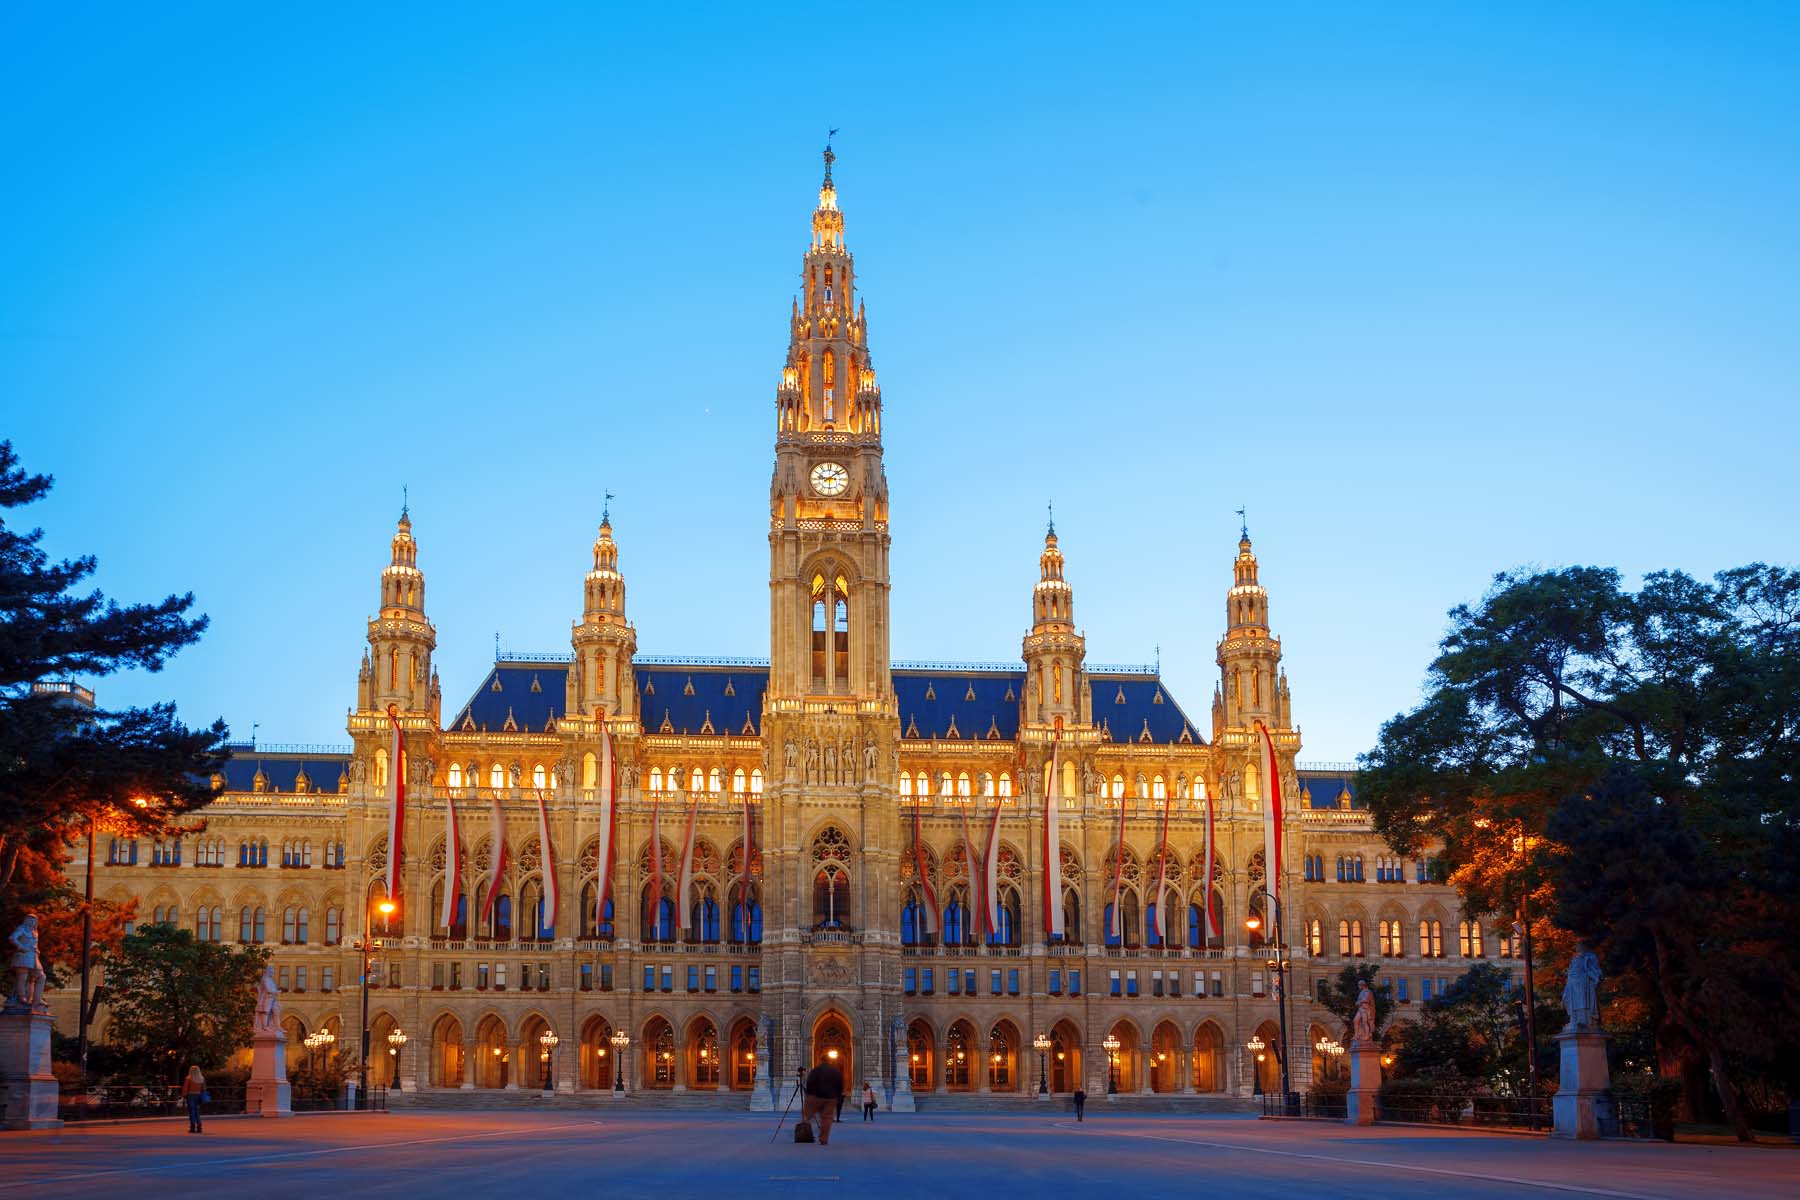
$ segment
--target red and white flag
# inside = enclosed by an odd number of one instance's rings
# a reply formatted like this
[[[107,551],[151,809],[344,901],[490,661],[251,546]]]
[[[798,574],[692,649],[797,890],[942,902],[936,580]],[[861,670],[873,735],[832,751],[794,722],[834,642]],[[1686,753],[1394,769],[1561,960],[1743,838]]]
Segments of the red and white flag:
[[[647,916],[651,936],[649,940],[653,940],[663,932],[661,924],[662,878],[662,862],[660,838],[660,793],[653,792],[653,802],[649,850],[649,910]]]
[[[533,914],[533,919],[538,921],[540,928],[554,927],[559,909],[560,897],[558,864],[550,832],[542,789],[536,789],[543,882],[543,912],[541,916]]]
[[[686,827],[677,879],[675,907],[677,928],[685,933],[690,928],[690,916],[688,904],[693,878],[693,856],[695,837],[695,825],[699,793],[693,791],[690,795],[690,810]]]
[[[920,812],[915,800],[914,815],[914,848],[915,870],[921,888],[922,902],[919,918],[921,933],[935,935],[938,929],[938,902],[929,877],[922,839]]]
[[[503,885],[504,875],[509,866],[510,857],[506,837],[505,819],[499,790],[495,789],[491,801],[492,837],[492,871],[487,891],[483,903],[480,922],[492,929],[490,923],[492,914]]]
[[[442,906],[437,923],[447,931],[453,926],[462,889],[460,866],[460,838],[454,793],[446,788],[446,846],[447,868]]]
[[[594,926],[597,932],[604,924],[606,906],[611,889],[614,864],[616,826],[615,769],[610,738],[604,724],[604,713],[600,713],[601,753],[598,779],[600,799],[599,830],[596,859],[597,881],[596,910],[594,916]]]
[[[1257,728],[1262,741],[1261,770],[1263,778],[1263,823],[1265,847],[1266,890],[1275,903],[1275,918],[1279,920],[1281,900],[1279,889],[1283,873],[1282,853],[1283,839],[1282,835],[1283,805],[1281,777],[1278,760],[1267,728],[1258,721]]]
[[[1206,788],[1206,808],[1204,842],[1204,879],[1203,886],[1206,932],[1207,941],[1221,937],[1213,902],[1214,857],[1215,853],[1214,822],[1214,803],[1210,788]]]
[[[1122,796],[1118,800],[1120,807],[1120,813],[1115,856],[1115,883],[1108,925],[1108,936],[1116,941],[1123,942],[1123,928],[1121,902],[1123,861],[1126,851],[1124,842],[1126,798]]]
[[[406,762],[404,756],[404,744],[397,706],[389,704],[388,715],[391,727],[391,745],[389,759],[392,788],[388,824],[387,898],[395,902],[399,894],[399,883],[403,862],[403,846]]]
[[[1060,798],[1060,772],[1058,758],[1059,745],[1054,741],[1046,788],[1046,803],[1044,820],[1043,879],[1043,904],[1046,922],[1046,933],[1052,936],[1065,936],[1064,912],[1061,900],[1062,886],[1059,820]]]
[[[1166,884],[1167,874],[1169,811],[1174,801],[1165,797],[1158,874],[1155,890],[1155,930],[1157,941],[1166,945],[1168,924]]]
[[[975,847],[969,828],[967,805],[961,807],[961,819],[964,837],[964,856],[971,886],[971,914],[975,924],[973,932],[976,944],[980,944],[983,932],[981,926],[986,914],[981,864],[977,861]]]
[[[1000,843],[998,832],[1003,806],[1003,798],[996,795],[987,845],[983,872],[987,925],[990,933],[998,933],[1002,929],[999,892],[996,883],[999,877],[999,861]]]

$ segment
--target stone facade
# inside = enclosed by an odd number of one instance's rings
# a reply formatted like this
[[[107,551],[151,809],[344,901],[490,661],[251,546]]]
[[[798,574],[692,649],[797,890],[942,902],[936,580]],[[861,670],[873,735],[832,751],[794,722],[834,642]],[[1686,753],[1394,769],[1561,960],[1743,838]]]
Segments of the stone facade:
[[[406,513],[394,535],[343,748],[239,749],[199,830],[175,844],[101,843],[100,893],[209,937],[274,945],[292,1060],[310,1031],[333,1030],[335,1052],[356,1052],[362,936],[371,931],[372,1079],[407,1089],[538,1088],[612,1094],[615,1029],[627,1031],[627,1088],[750,1090],[761,1064],[777,1081],[834,1049],[851,1079],[894,1089],[1036,1093],[1039,1032],[1052,1040],[1042,1065],[1052,1091],[1106,1092],[1110,1033],[1119,1091],[1244,1094],[1276,1088],[1278,1034],[1268,946],[1244,918],[1264,911],[1263,795],[1278,786],[1285,811],[1284,935],[1292,953],[1289,1047],[1298,1088],[1322,1065],[1313,1043],[1346,1032],[1312,1000],[1317,979],[1374,956],[1414,1004],[1505,942],[1462,920],[1452,893],[1378,841],[1344,770],[1295,766],[1301,738],[1249,535],[1236,546],[1208,730],[1193,725],[1153,669],[1089,665],[1055,528],[1046,534],[1020,661],[1009,664],[892,664],[889,651],[890,549],[881,402],[828,156],[778,391],[769,531],[771,630],[768,660],[640,659],[611,521],[602,520],[568,654],[500,658],[461,712],[444,722],[416,540]],[[396,775],[406,780],[396,913],[377,914],[394,856],[387,831]],[[603,889],[597,851],[609,750],[618,805],[609,889]],[[1061,896],[1048,897],[1044,822],[1054,776]],[[459,824],[461,896],[447,907],[450,805]],[[1213,931],[1206,928],[1205,838],[1214,822]],[[1268,729],[1281,778],[1261,778],[1259,726]],[[61,1028],[72,1027],[74,994],[53,994]],[[1046,902],[1062,907],[1064,934],[1047,935]],[[1254,1034],[1270,1047],[1259,1068],[1244,1045]],[[1169,919],[1159,937],[1150,916],[1160,894]],[[498,823],[509,852],[496,884]]]

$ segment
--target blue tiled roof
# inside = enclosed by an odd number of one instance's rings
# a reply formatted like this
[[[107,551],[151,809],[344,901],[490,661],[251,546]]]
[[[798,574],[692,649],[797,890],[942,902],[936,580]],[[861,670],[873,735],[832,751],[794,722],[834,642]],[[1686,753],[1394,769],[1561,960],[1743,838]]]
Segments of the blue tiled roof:
[[[234,750],[223,769],[227,790],[245,792],[254,791],[254,777],[260,768],[267,780],[266,792],[294,792],[297,776],[303,768],[310,779],[310,792],[337,793],[340,776],[347,770],[349,755],[298,756],[259,754],[249,749]]]
[[[759,733],[767,666],[675,663],[637,666],[640,718],[646,732],[700,733],[710,722],[712,733],[738,735]],[[901,729],[906,737],[1012,740],[1017,734],[1025,672],[945,669],[901,669],[893,672]],[[509,719],[519,731],[541,732],[563,712],[567,663],[547,660],[543,662],[501,662],[492,667],[467,704],[448,723],[450,729],[504,730]],[[1095,718],[1116,742],[1139,742],[1147,735],[1152,743],[1200,742],[1203,736],[1154,674],[1142,673],[1090,673]]]
[[[1351,794],[1351,808],[1362,808],[1361,803],[1356,798],[1353,778],[1343,773],[1302,771],[1297,772],[1302,792],[1301,802],[1303,806],[1319,809],[1335,809],[1340,807],[1340,797],[1347,791]]]

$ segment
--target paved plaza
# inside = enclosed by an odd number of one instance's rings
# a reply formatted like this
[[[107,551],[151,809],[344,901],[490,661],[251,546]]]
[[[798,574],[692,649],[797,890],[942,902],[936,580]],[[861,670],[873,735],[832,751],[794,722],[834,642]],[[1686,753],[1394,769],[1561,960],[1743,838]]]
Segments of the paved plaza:
[[[1138,1194],[1223,1197],[1320,1196],[1343,1198],[1578,1196],[1754,1199],[1800,1195],[1800,1148],[1553,1142],[1544,1139],[1411,1128],[1359,1130],[1319,1123],[1275,1123],[1235,1117],[1113,1116],[1101,1111],[1079,1126],[1066,1115],[884,1115],[873,1124],[845,1123],[826,1147],[793,1144],[786,1126],[773,1144],[774,1118],[742,1114],[408,1113],[305,1115],[287,1120],[216,1119],[196,1138],[178,1121],[67,1128],[61,1132],[0,1135],[0,1189],[35,1197],[154,1196],[197,1193],[314,1198],[520,1194],[685,1197],[805,1192],[898,1197],[1092,1195],[1124,1184]]]

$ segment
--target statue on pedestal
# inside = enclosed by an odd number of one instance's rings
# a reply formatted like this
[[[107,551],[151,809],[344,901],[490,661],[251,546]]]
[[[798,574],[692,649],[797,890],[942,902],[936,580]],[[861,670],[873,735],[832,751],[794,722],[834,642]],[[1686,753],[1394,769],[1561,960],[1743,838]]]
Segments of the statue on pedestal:
[[[1376,1013],[1375,1000],[1372,990],[1365,980],[1361,986],[1357,999],[1353,1022],[1352,1042],[1373,1042],[1375,1038]]]
[[[1568,1014],[1568,1028],[1574,1030],[1599,1027],[1597,990],[1602,974],[1596,957],[1583,942],[1578,942],[1568,968],[1562,1001]]]
[[[266,968],[264,974],[258,979],[254,1027],[255,1033],[280,1033],[280,1007],[273,966]]]
[[[27,915],[22,922],[10,935],[9,939],[14,949],[10,962],[16,973],[15,988],[8,1005],[18,1005],[31,1012],[43,1007],[43,992],[46,978],[38,953],[38,922],[35,915]]]

